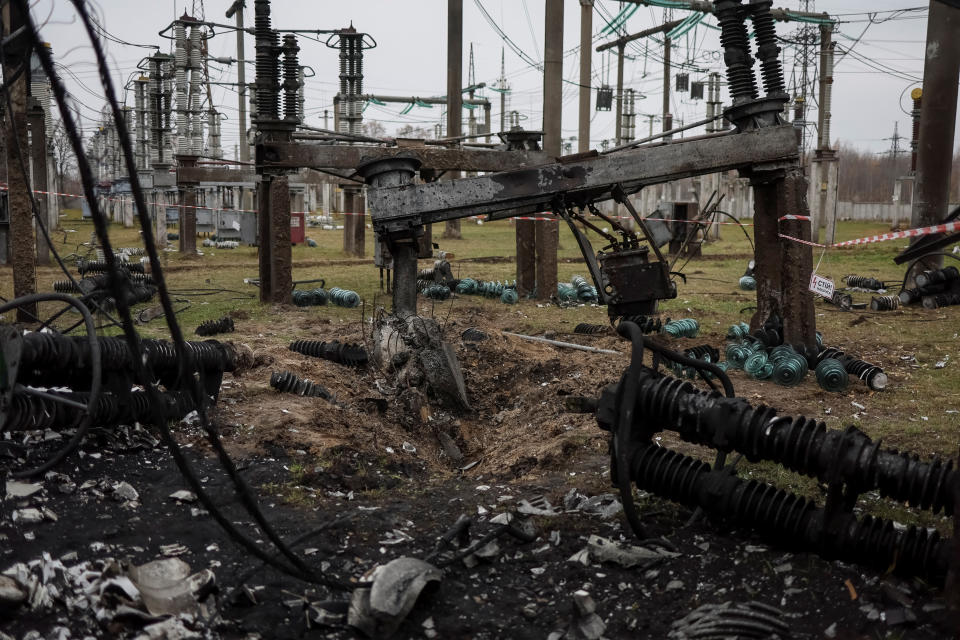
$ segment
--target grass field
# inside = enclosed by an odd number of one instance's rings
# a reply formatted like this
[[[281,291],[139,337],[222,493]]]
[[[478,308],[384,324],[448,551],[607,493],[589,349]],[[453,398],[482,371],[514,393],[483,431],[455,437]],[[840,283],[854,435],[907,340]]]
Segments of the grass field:
[[[960,430],[960,307],[932,310],[912,308],[883,313],[864,311],[843,312],[817,301],[817,323],[827,343],[882,365],[892,377],[891,389],[876,394],[855,380],[845,394],[825,394],[811,382],[800,392],[746,379],[742,372],[732,373],[739,395],[821,419],[836,429],[853,423],[891,445],[923,454],[956,455]],[[318,247],[293,247],[294,280],[324,278],[327,285],[356,290],[365,301],[363,309],[345,309],[332,306],[304,308],[263,306],[257,301],[257,289],[243,280],[257,277],[256,247],[222,250],[201,247],[202,256],[186,257],[176,252],[163,252],[164,273],[176,300],[175,307],[185,309],[177,315],[188,336],[201,321],[220,317],[229,311],[244,310],[253,322],[269,327],[269,337],[281,344],[302,335],[302,322],[285,322],[286,314],[316,319],[318,323],[356,323],[371,316],[378,304],[389,307],[389,298],[379,290],[378,272],[370,262],[349,258],[342,251],[342,232],[307,228]],[[689,281],[679,284],[680,296],[661,305],[665,316],[698,318],[703,329],[700,341],[722,346],[727,327],[739,320],[748,320],[755,294],[738,290],[737,284],[752,250],[740,227],[724,225],[721,239],[703,246],[704,259],[692,260],[683,270]],[[569,333],[578,322],[606,323],[606,309],[587,305],[566,309],[526,300],[514,306],[466,295],[443,302],[421,301],[421,314],[456,315],[461,308],[479,309],[501,328],[530,333]],[[478,225],[463,223],[463,240],[442,240],[439,228],[433,237],[442,249],[456,255],[452,262],[455,276],[499,280],[515,279],[513,225],[503,221]],[[852,273],[871,276],[893,283],[891,293],[896,293],[904,271],[891,260],[907,244],[903,239],[848,248],[813,251],[819,273],[839,283],[842,276]],[[71,265],[77,254],[86,255],[93,225],[70,210],[56,235],[57,248]],[[570,230],[561,226],[559,278],[566,281],[574,274],[588,275]],[[887,224],[841,222],[838,226],[837,241],[888,232]],[[110,230],[113,246],[141,246],[137,230],[113,224]],[[38,290],[47,292],[62,275],[55,266],[38,268]],[[161,319],[140,327],[144,336],[165,338],[169,332]],[[13,293],[10,266],[0,267],[0,295],[9,298]],[[783,479],[784,472],[769,466],[757,466],[748,470],[768,479]],[[367,229],[367,256],[373,255],[373,232]],[[803,487],[803,479],[785,478],[792,486]],[[855,301],[869,301],[869,294],[854,294]],[[500,257],[495,262],[473,260]]]

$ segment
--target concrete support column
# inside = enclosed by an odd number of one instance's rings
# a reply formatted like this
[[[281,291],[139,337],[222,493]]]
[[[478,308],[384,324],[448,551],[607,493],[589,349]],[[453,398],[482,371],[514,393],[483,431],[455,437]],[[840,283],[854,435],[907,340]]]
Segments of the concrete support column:
[[[270,245],[271,267],[270,302],[279,303],[290,303],[292,290],[292,255],[290,226],[291,216],[289,180],[287,176],[278,176],[269,181],[269,215],[270,233],[267,241]]]
[[[545,152],[551,156],[558,157],[562,154],[562,131],[561,126],[562,104],[563,22],[563,0],[545,0],[544,75],[543,106],[543,147]],[[557,261],[559,222],[551,219],[535,222],[536,268],[537,299],[548,300],[555,295],[557,284]]]
[[[582,153],[590,150],[591,90],[592,84],[592,30],[593,0],[580,0],[581,11],[580,20],[580,56],[578,121],[578,152]]]
[[[49,227],[48,203],[49,199],[47,193],[39,193],[48,191],[46,140],[44,118],[44,112],[38,103],[34,103],[30,108],[28,116],[30,136],[30,168],[32,175],[33,199],[36,204],[38,217]],[[44,265],[50,264],[50,250],[41,230],[35,220],[36,232],[36,238],[37,264]]]
[[[944,2],[932,0],[929,7],[922,102],[920,115],[917,166],[911,223],[914,228],[938,224],[948,214],[948,201],[958,94],[958,79],[960,72],[960,10]],[[924,259],[914,272],[943,266],[942,256],[934,256]]]

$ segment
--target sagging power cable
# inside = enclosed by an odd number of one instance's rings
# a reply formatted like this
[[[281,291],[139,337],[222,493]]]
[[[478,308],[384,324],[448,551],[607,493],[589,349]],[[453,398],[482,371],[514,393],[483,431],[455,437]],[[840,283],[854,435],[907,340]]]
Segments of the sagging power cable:
[[[235,527],[211,500],[175,440],[163,416],[155,409],[153,418],[178,467],[200,500],[221,527],[238,543],[267,564],[296,578],[325,585],[332,588],[351,589],[351,584],[322,576],[309,567],[284,543],[266,520],[255,499],[223,447],[218,435],[210,423],[205,409],[206,399],[193,372],[193,361],[175,317],[150,226],[145,217],[140,217],[141,232],[158,288],[161,302],[181,366],[181,373],[192,382],[188,388],[196,405],[201,424],[224,469],[234,484],[235,490],[243,505],[269,540],[288,559],[288,563],[267,553]],[[83,153],[82,142],[72,115],[66,106],[64,86],[53,71],[53,62],[49,51],[43,48],[25,0],[16,0],[25,17],[34,46],[43,67],[50,79],[67,134],[76,153],[85,196],[90,206],[96,232],[105,252],[111,289],[118,294],[121,285],[116,258],[111,249],[105,218],[94,195],[94,182],[90,164]],[[145,201],[135,165],[127,127],[120,111],[104,54],[83,0],[72,0],[91,40],[106,98],[112,110],[138,210],[146,211]],[[121,294],[117,296],[117,306],[121,316],[124,333],[132,353],[139,353],[139,338],[134,328],[129,307]],[[151,383],[150,366],[133,357],[135,378],[142,382],[145,390],[156,407],[160,406],[157,390]]]

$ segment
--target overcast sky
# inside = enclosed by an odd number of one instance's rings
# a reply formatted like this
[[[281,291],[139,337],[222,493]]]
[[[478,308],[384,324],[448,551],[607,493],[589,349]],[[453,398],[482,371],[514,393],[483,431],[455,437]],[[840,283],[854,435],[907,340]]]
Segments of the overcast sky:
[[[901,135],[909,137],[910,88],[918,85],[922,75],[927,12],[923,0],[782,0],[774,5],[798,10],[806,3],[812,10],[834,14],[840,22],[834,37],[840,46],[834,84],[832,138],[876,152],[888,150],[896,121]],[[446,86],[446,0],[355,0],[349,1],[273,0],[273,26],[282,29],[336,29],[352,25],[375,38],[378,46],[364,53],[364,92],[392,95],[443,96]],[[510,88],[507,109],[523,113],[525,128],[541,129],[542,105],[542,72],[533,64],[542,61],[544,38],[544,0],[464,0],[464,85],[468,78],[469,43],[473,43],[476,81],[494,86],[500,75],[501,50],[505,50],[506,77]],[[117,83],[122,85],[135,75],[138,62],[153,50],[132,45],[152,45],[170,53],[172,43],[157,34],[185,12],[219,23],[233,23],[223,15],[233,0],[102,0],[91,4],[112,40],[105,42]],[[85,128],[94,124],[103,103],[92,52],[70,4],[64,0],[37,0],[33,12],[62,67],[67,86],[79,102]],[[306,83],[306,123],[322,127],[324,110],[330,110],[338,85],[338,52],[323,45],[326,36],[301,36],[301,64],[310,66],[317,74]],[[624,83],[646,97],[636,103],[638,113],[659,113],[662,101],[662,44],[648,39],[628,47]],[[713,17],[674,42],[673,73],[688,72],[691,80],[704,79],[709,71],[723,71],[717,31],[703,25],[717,25]],[[563,137],[576,136],[579,53],[579,1],[565,1],[563,120]],[[406,123],[431,129],[444,119],[442,107],[416,107],[403,115],[404,104],[370,105],[363,117],[383,122],[389,133]],[[236,139],[237,93],[233,87],[215,86],[212,100],[224,115],[223,138],[225,156],[232,157]],[[594,47],[615,37],[601,31],[621,10],[620,2],[597,0],[593,19]],[[672,97],[674,119],[689,122],[705,116],[705,102],[674,91]],[[630,34],[663,22],[666,10],[641,7],[627,20],[624,29]],[[614,136],[614,112],[592,112],[591,147]],[[616,83],[616,60],[594,52],[592,86]],[[235,32],[220,29],[210,41],[211,56],[237,56]],[[796,48],[788,49],[785,72],[789,86],[796,86],[802,71],[794,63]],[[211,79],[218,82],[236,82],[234,67],[211,64]],[[777,23],[778,35],[796,41],[802,23]],[[484,95],[493,102],[494,131],[499,129],[499,94],[488,90]],[[246,57],[254,59],[254,37],[246,35]],[[246,25],[253,26],[253,0],[247,0]],[[638,117],[638,138],[647,132],[647,118]],[[807,120],[816,122],[815,90]],[[246,81],[253,82],[253,64],[248,64]],[[672,18],[681,19],[691,14],[676,9]],[[814,49],[810,52],[814,64],[819,60]],[[497,28],[511,41],[508,45]]]

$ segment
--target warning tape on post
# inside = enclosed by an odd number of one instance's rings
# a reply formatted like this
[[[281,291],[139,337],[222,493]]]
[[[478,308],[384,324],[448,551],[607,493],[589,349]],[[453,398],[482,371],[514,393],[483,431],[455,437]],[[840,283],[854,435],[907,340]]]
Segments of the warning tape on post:
[[[892,232],[829,244],[824,244],[810,241],[779,233],[779,237],[810,246],[825,248],[843,247],[870,244],[903,238],[924,236],[955,231],[960,231],[960,222],[949,222],[930,226]],[[807,216],[786,215],[779,218],[780,221],[791,220],[810,221],[811,217]]]

